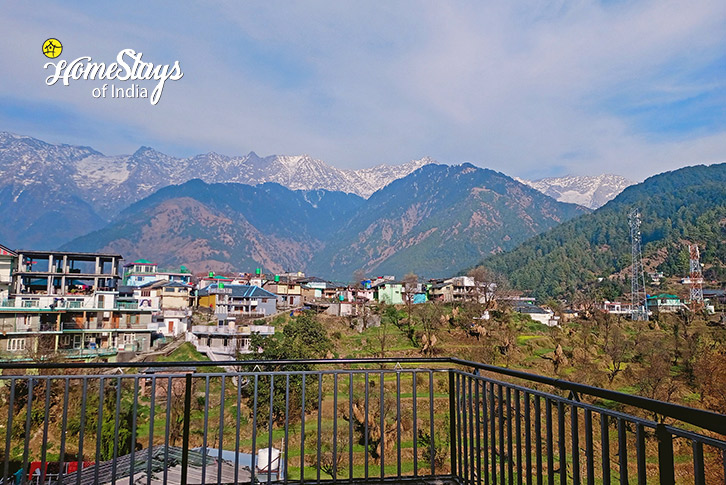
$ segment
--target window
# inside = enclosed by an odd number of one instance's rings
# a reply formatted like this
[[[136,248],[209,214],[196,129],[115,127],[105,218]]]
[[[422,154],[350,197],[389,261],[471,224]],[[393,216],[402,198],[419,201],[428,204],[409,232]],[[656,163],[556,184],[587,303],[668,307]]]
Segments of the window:
[[[142,290],[141,292],[141,296],[144,297],[150,297],[150,295],[151,291],[147,289],[148,290]]]
[[[16,338],[14,339],[10,339],[8,340],[7,349],[9,351],[23,351],[25,348],[25,339],[23,338]]]
[[[136,337],[135,333],[125,333],[123,336],[124,345],[125,344],[129,344],[133,343],[136,339]]]
[[[174,288],[166,287],[164,288],[164,292],[174,292],[175,290]]]

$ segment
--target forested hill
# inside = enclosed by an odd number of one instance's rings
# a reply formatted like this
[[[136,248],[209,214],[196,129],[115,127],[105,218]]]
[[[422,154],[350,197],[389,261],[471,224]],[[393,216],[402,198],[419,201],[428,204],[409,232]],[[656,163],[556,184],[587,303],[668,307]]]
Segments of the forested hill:
[[[483,263],[486,267],[506,275],[513,286],[542,299],[550,297],[571,296],[577,291],[594,284],[598,277],[607,277],[631,266],[628,214],[632,208],[641,209],[643,252],[647,270],[659,269],[669,275],[686,275],[689,271],[687,249],[688,242],[698,243],[701,249],[701,259],[707,269],[707,275],[724,275],[726,263],[726,163],[714,165],[689,167],[651,177],[639,184],[627,188],[617,197],[595,212],[578,217],[531,239],[509,252],[487,258]]]

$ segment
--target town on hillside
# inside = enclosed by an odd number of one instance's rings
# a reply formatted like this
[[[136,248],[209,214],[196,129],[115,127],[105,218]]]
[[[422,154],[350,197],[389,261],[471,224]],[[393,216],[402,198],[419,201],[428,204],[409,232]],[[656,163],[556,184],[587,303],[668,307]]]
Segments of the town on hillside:
[[[597,310],[620,317],[636,314],[644,308],[636,303],[605,300],[584,303],[552,302],[542,306],[520,292],[503,289],[488,272],[474,270],[467,275],[422,282],[412,273],[399,281],[391,276],[366,277],[358,271],[354,283],[335,283],[299,272],[268,274],[258,268],[250,273],[217,274],[213,272],[194,275],[184,266],[174,270],[162,269],[154,262],[144,259],[126,263],[120,254],[57,251],[13,250],[0,245],[0,355],[3,361],[36,361],[52,357],[81,361],[96,360],[122,362],[143,358],[174,341],[189,342],[210,360],[231,360],[254,351],[250,344],[252,335],[269,336],[275,333],[275,315],[294,315],[306,310],[346,318],[352,327],[359,330],[380,324],[380,315],[374,315],[371,306],[376,304],[399,305],[477,303],[480,312],[468,323],[475,334],[490,317],[490,310],[504,307],[551,328],[578,316],[578,312]],[[699,303],[710,314],[726,297],[724,290],[700,290],[699,301],[686,301],[673,294],[661,293],[647,296],[645,314],[677,312]],[[662,275],[649,273],[650,284],[659,284]],[[681,282],[690,285],[698,276],[692,275]]]

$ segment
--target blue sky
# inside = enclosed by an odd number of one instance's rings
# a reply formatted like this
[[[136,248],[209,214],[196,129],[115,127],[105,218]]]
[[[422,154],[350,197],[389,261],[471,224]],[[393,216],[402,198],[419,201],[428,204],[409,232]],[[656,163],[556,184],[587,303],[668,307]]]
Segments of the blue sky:
[[[340,168],[365,168],[381,163],[396,164],[428,155],[444,163],[470,162],[517,176],[532,178],[570,174],[618,173],[635,180],[688,164],[726,162],[726,1],[679,1],[424,1],[362,2],[334,1],[205,2],[43,3],[4,2],[0,23],[5,39],[0,45],[0,130],[30,135],[52,142],[88,145],[107,154],[131,153],[143,144],[177,157],[212,151],[225,154],[308,154]],[[90,55],[97,62],[112,62],[122,48],[143,52],[145,61],[169,65],[178,60],[185,77],[166,84],[160,102],[153,107],[147,99],[94,99],[90,92],[105,81],[79,80],[47,87],[41,44],[47,37],[58,37],[65,47],[60,60]]]

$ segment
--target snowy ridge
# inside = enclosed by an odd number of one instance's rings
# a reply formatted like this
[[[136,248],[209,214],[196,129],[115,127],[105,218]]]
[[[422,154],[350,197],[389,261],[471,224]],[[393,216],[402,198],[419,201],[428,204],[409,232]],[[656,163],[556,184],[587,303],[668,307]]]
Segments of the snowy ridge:
[[[436,162],[428,157],[395,166],[383,165],[361,170],[340,170],[308,155],[273,155],[262,158],[253,152],[243,156],[226,156],[211,152],[187,158],[176,158],[147,147],[141,147],[132,155],[107,156],[88,147],[51,144],[26,136],[0,132],[0,189],[8,186],[16,197],[21,187],[42,183],[52,192],[71,194],[91,204],[97,213],[110,218],[130,204],[168,185],[180,184],[197,177],[208,183],[240,183],[255,185],[267,182],[275,182],[294,190],[311,190],[320,189],[353,193],[366,198],[394,180],[405,176],[424,165]]]
[[[529,181],[521,179],[517,180],[532,187],[541,192],[562,202],[574,203],[593,209],[597,209],[614,198],[627,187],[634,183],[619,175],[603,174],[594,176],[572,176],[545,178],[534,181]]]

